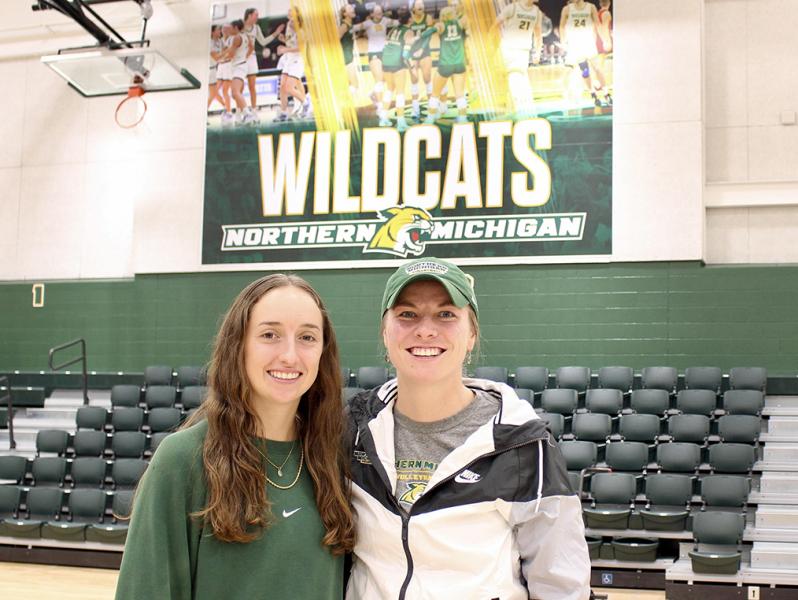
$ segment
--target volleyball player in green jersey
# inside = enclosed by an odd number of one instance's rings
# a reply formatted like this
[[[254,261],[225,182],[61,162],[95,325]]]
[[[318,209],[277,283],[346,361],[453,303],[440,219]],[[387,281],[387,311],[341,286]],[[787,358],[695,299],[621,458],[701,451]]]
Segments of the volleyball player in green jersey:
[[[407,24],[410,17],[409,13],[402,16],[399,21],[399,25],[389,30],[382,54],[382,62],[386,88],[382,96],[378,112],[380,126],[392,126],[392,121],[387,116],[394,96],[397,122],[397,129],[402,132],[407,128],[407,124],[404,113],[405,105],[405,85],[408,66],[407,59],[410,46],[414,38],[414,34]]]
[[[419,120],[420,116],[419,86],[421,79],[424,82],[427,100],[431,97],[432,89],[432,59],[430,45],[431,37],[421,37],[424,31],[433,26],[434,22],[431,16],[425,13],[424,0],[415,0],[412,7],[410,20],[408,26],[413,31],[415,38],[410,50],[410,73],[412,102],[412,115],[414,119]]]
[[[434,123],[439,116],[440,96],[447,83],[451,80],[456,98],[456,104],[458,111],[457,122],[467,122],[467,100],[465,96],[465,47],[466,25],[464,17],[458,18],[454,7],[448,6],[440,11],[440,19],[431,30],[427,30],[423,35],[431,35],[430,31],[437,31],[440,39],[440,45],[438,67],[433,79],[433,91],[428,106],[428,115],[426,120],[428,124]]]
[[[356,13],[355,8],[352,4],[346,4],[339,10],[340,22],[338,31],[348,77],[350,94],[354,100],[358,87],[358,66],[354,56],[354,34],[352,30]]]

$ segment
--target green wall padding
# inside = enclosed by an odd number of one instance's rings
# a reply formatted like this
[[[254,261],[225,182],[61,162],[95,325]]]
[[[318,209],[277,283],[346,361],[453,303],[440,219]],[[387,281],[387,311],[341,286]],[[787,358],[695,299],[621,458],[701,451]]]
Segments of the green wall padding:
[[[464,269],[475,276],[481,316],[482,356],[479,363],[508,366],[541,365],[551,368],[566,365],[584,365],[593,368],[614,364],[633,366],[672,365],[681,370],[690,365],[716,365],[727,371],[731,366],[767,366],[771,375],[796,373],[798,360],[798,266],[705,267],[697,262],[595,265],[479,266]],[[47,370],[47,349],[74,338],[86,337],[91,371],[141,371],[149,364],[203,364],[207,359],[220,318],[237,292],[261,272],[154,275],[142,275],[126,281],[78,281],[46,283],[45,307],[31,308],[31,283],[0,284],[0,370]],[[300,272],[317,288],[327,304],[335,324],[344,365],[355,367],[380,363],[379,304],[388,268]]]

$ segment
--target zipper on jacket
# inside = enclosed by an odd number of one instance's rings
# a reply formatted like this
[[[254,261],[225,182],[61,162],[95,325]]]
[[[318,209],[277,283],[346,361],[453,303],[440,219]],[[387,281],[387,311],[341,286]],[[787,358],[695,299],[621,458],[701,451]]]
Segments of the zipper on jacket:
[[[408,587],[413,575],[413,560],[409,545],[409,522],[416,504],[411,507],[410,512],[406,511],[395,498],[392,493],[391,496],[395,505],[399,509],[402,522],[402,527],[401,538],[407,562],[407,572],[399,593],[399,600],[405,600]],[[437,483],[430,489],[434,489],[440,485],[451,480],[464,469],[468,468],[478,461],[493,456],[528,445],[542,441],[548,441],[548,436],[532,439],[478,456],[451,475]],[[429,490],[424,490],[425,496]],[[538,475],[542,478],[542,473]]]

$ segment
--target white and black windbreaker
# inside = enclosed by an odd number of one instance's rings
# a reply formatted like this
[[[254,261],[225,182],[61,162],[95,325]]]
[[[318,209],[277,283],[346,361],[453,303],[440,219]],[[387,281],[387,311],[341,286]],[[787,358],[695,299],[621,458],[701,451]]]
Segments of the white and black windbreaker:
[[[528,600],[586,600],[590,595],[590,568],[579,499],[570,488],[564,461],[555,441],[528,402],[518,399],[510,386],[485,380],[464,379],[465,385],[474,390],[484,390],[501,399],[499,412],[441,461],[423,493],[409,512],[401,508],[394,495],[396,483],[393,407],[397,392],[396,380],[355,397],[349,407],[353,504],[356,510],[357,536],[354,562],[347,589],[346,600],[379,600],[396,598],[400,600]]]

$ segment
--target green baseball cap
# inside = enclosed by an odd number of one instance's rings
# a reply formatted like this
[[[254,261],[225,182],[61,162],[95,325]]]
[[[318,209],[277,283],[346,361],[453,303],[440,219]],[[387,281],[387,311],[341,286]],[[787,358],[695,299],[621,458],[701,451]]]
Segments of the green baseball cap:
[[[399,267],[391,276],[386,284],[382,302],[382,315],[394,305],[402,289],[412,282],[422,280],[434,280],[440,282],[448,292],[454,305],[460,308],[470,305],[478,318],[478,306],[473,287],[473,278],[465,273],[457,266],[447,261],[432,257],[415,260]]]

